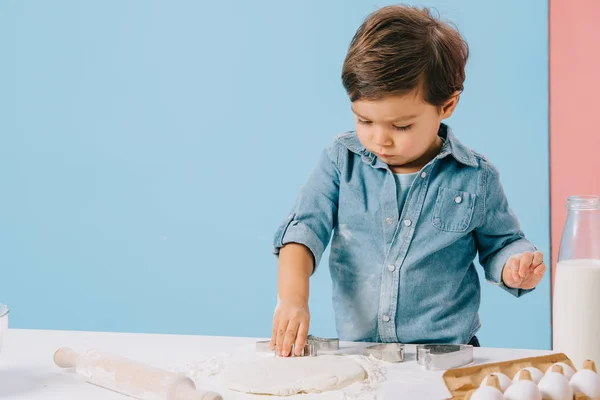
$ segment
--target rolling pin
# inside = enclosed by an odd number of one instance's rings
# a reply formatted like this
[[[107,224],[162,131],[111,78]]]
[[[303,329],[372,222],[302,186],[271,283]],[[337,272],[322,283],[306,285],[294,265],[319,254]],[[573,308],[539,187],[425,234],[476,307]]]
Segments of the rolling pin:
[[[77,373],[85,377],[87,382],[140,400],[223,400],[220,394],[213,392],[196,390],[194,382],[184,375],[168,371],[119,356],[91,350],[80,355],[70,348],[64,347],[57,350],[54,356],[54,361],[57,366],[63,368],[75,368]]]

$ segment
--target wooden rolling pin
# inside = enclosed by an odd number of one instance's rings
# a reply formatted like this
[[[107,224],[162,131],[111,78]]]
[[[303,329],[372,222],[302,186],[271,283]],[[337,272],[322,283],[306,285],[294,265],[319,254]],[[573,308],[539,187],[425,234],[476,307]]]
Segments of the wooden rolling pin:
[[[214,392],[196,390],[194,382],[184,375],[164,370],[119,356],[91,350],[80,355],[71,349],[66,347],[58,349],[54,356],[54,363],[61,368],[75,368],[77,373],[81,375],[90,383],[141,400],[222,400],[222,396]]]

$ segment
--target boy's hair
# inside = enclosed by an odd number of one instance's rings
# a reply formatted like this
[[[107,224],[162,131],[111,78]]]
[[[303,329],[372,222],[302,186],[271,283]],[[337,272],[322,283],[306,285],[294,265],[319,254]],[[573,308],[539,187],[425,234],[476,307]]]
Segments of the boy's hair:
[[[469,48],[456,29],[432,16],[429,10],[397,5],[382,8],[369,15],[360,27],[352,40],[343,66],[342,81],[351,101],[361,100],[378,100],[391,95],[401,95],[418,89],[427,103],[438,107],[443,105],[455,91],[462,91],[465,78],[465,67],[469,53]]]

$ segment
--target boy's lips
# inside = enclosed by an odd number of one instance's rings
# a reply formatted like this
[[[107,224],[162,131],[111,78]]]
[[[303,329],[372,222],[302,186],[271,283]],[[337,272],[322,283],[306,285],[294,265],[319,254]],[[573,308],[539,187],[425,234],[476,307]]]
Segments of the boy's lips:
[[[379,153],[375,153],[376,156],[380,158],[388,158],[392,157],[392,155]]]

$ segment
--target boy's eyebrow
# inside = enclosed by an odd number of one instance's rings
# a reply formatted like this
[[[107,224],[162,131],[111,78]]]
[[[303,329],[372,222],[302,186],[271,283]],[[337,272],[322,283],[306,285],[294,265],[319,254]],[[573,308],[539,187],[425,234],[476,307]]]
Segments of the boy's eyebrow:
[[[404,116],[393,119],[390,121],[396,122],[400,122],[416,118],[419,115],[413,114],[412,115]],[[360,118],[364,120],[368,120],[370,119],[363,116],[362,116],[356,112],[352,106],[351,105],[351,109],[354,114]]]

